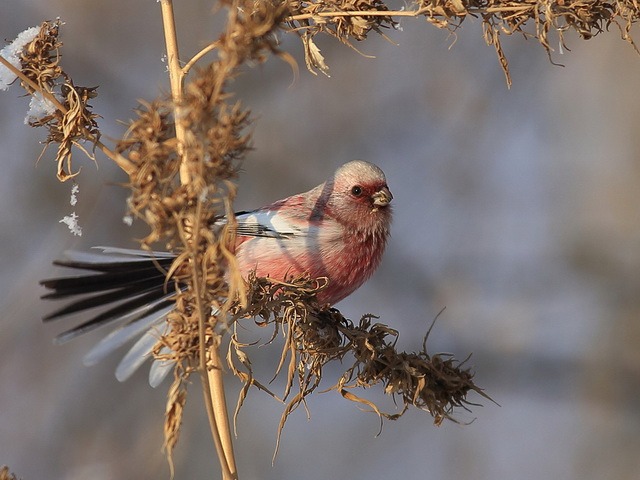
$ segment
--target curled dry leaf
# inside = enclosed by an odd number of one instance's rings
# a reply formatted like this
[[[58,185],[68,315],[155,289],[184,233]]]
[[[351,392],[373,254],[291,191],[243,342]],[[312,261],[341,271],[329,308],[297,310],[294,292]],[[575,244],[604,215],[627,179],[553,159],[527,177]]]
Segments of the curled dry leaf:
[[[302,37],[304,48],[306,65],[308,70],[315,75],[317,70],[329,77],[329,67],[325,62],[324,57],[318,47],[309,33],[307,31]]]
[[[171,472],[171,478],[175,477],[174,476],[173,451],[179,439],[180,428],[182,421],[184,409],[187,397],[187,391],[180,377],[176,376],[169,390],[167,401],[165,416],[164,433],[164,447],[168,459]]]

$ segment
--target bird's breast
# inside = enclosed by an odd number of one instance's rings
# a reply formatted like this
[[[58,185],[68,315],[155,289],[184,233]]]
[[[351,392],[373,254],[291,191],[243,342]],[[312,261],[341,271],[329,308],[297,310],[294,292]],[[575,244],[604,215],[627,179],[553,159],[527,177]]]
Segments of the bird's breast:
[[[303,234],[287,238],[276,238],[254,237],[239,243],[236,250],[236,256],[240,270],[245,278],[254,270],[259,277],[269,277],[282,280],[288,277],[307,274],[313,278],[326,277],[329,281],[327,288],[318,294],[318,300],[322,303],[334,304],[351,294],[371,276],[379,264],[386,244],[387,232],[341,231],[329,228],[311,228]]]

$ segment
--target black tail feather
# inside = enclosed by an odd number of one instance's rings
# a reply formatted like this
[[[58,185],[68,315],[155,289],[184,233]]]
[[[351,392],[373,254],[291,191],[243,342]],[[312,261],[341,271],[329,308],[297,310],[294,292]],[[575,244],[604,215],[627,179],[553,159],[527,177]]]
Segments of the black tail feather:
[[[136,268],[147,268],[152,264],[162,267],[166,267],[172,263],[174,257],[168,258],[161,258],[157,259],[146,257],[134,258],[121,261],[112,261],[98,262],[71,260],[56,260],[52,263],[57,266],[72,268],[82,270],[98,271],[102,272],[121,271],[130,271]]]
[[[173,299],[159,296],[154,291],[154,296],[148,295],[144,295],[110,309],[73,328],[58,335],[55,340],[57,344],[61,344],[73,339],[109,323],[117,322],[126,318],[128,319],[127,324],[131,324],[148,316],[172,304]]]
[[[144,294],[150,294],[158,298],[167,294],[163,285],[160,288],[156,278],[151,281],[140,282],[93,296],[84,296],[49,314],[43,317],[43,321],[50,321],[78,312],[115,303],[122,300],[126,300]],[[44,299],[54,299],[59,298],[56,293],[53,293],[40,297]]]
[[[166,274],[159,268],[168,268],[171,263],[171,259],[164,259],[159,262],[147,259],[146,261],[121,262],[113,265],[117,268],[106,270],[97,270],[103,272],[101,273],[41,280],[40,284],[53,292],[46,293],[42,298],[51,299],[62,298],[68,296],[92,293],[127,287],[139,288],[139,283],[146,284],[155,282],[164,283]],[[75,262],[68,262],[58,261],[57,265],[80,270],[96,271],[95,266],[99,268],[106,264],[90,264]]]
[[[87,273],[75,276],[47,279],[39,283],[50,291],[43,295],[43,299],[61,299],[69,297],[78,297],[70,303],[44,317],[43,321],[52,321],[75,313],[100,307],[109,307],[77,326],[59,335],[56,340],[59,344],[104,325],[124,320],[128,323],[133,323],[171,305],[175,287],[166,283],[166,272],[175,258],[163,253],[156,257],[146,252],[121,254],[117,251],[115,256],[107,254],[103,256],[88,255],[89,260],[60,260],[53,263],[56,265],[86,272]]]
[[[88,275],[46,280],[42,281],[41,285],[53,290],[41,296],[42,299],[59,299],[67,297],[107,291],[112,290],[131,288],[131,292],[144,289],[151,285],[163,284],[166,276],[157,270],[139,271],[133,272],[129,274],[122,273],[115,276],[111,274]]]

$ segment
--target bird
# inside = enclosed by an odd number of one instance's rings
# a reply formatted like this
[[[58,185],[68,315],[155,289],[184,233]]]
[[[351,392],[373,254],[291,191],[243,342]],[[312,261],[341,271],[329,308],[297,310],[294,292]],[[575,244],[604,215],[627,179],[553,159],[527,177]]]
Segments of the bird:
[[[320,304],[332,306],[350,295],[371,277],[379,265],[390,236],[393,197],[382,170],[374,164],[361,160],[354,160],[341,166],[325,182],[306,192],[293,195],[252,211],[243,211],[235,214],[235,255],[239,271],[245,279],[253,272],[258,277],[268,277],[279,280],[299,275],[307,275],[312,278],[326,277],[329,284],[316,295]],[[74,299],[71,303],[45,316],[43,320],[47,322],[99,307],[104,309],[79,325],[58,335],[54,342],[61,344],[99,327],[112,324],[118,326],[95,345],[84,358],[85,365],[94,364],[125,344],[139,337],[115,370],[117,379],[124,382],[149,358],[158,338],[168,330],[167,315],[174,307],[173,294],[166,289],[166,272],[176,257],[176,253],[107,247],[96,247],[100,253],[67,252],[66,258],[54,261],[55,265],[84,272],[79,275],[43,280],[39,283],[49,291],[40,298],[49,300]],[[171,368],[169,362],[154,361],[149,376],[149,383],[154,387],[160,384]],[[227,221],[223,218],[217,222],[217,226]]]

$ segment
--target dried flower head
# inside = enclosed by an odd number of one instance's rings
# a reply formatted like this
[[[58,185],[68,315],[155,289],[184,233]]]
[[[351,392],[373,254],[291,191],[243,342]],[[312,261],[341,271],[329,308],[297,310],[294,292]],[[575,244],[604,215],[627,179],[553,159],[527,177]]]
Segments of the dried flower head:
[[[176,193],[180,163],[175,135],[175,128],[171,119],[171,106],[167,100],[159,100],[152,102],[143,102],[135,111],[137,118],[131,121],[126,133],[118,143],[115,150],[120,154],[126,154],[135,167],[130,175],[129,184],[131,195],[128,201],[129,210],[134,215],[143,219],[150,227],[151,231],[143,241],[143,245],[149,245],[163,240],[172,239],[167,241],[168,247],[172,247],[174,242],[175,228],[174,212],[180,211],[185,202]]]
[[[353,363],[331,389],[337,390],[344,398],[367,406],[382,418],[396,420],[411,406],[427,411],[434,417],[434,423],[439,424],[445,419],[453,419],[454,408],[468,408],[467,394],[473,391],[484,397],[489,398],[473,381],[473,373],[450,355],[444,354],[428,355],[426,348],[426,335],[422,350],[416,353],[397,352],[395,345],[399,332],[379,323],[373,323],[374,315],[364,315],[357,324],[346,318],[336,309],[323,307],[316,302],[316,294],[327,286],[325,279],[313,279],[303,276],[282,281],[252,277],[248,280],[248,308],[237,306],[234,310],[234,327],[243,319],[254,318],[259,326],[273,328],[272,334],[266,343],[270,345],[280,334],[284,340],[279,364],[276,369],[276,376],[286,367],[286,384],[282,399],[286,399],[292,394],[283,413],[279,430],[280,435],[289,414],[305,402],[306,397],[317,389],[323,376],[323,369],[332,359],[344,362],[349,354],[354,358]],[[238,329],[234,328],[227,356],[229,367],[244,383],[237,402],[236,416],[244,401],[251,385],[276,396],[266,386],[255,378],[247,350],[253,345],[240,339]],[[376,404],[353,393],[354,388],[370,388],[381,383],[385,393],[401,401],[402,407],[400,413],[391,414],[383,412]]]
[[[22,46],[17,53],[21,67],[13,72],[19,75],[22,87],[33,96],[29,113],[26,120],[28,124],[34,127],[45,127],[48,131],[45,148],[51,144],[58,144],[56,156],[58,178],[62,181],[75,177],[71,163],[73,147],[79,148],[93,160],[93,155],[84,148],[83,143],[88,142],[95,146],[99,142],[100,134],[96,121],[97,115],[92,113],[89,100],[96,97],[96,88],[76,86],[70,77],[60,66],[60,51],[61,43],[58,38],[61,22],[43,22],[36,34],[29,36],[30,41]]]

